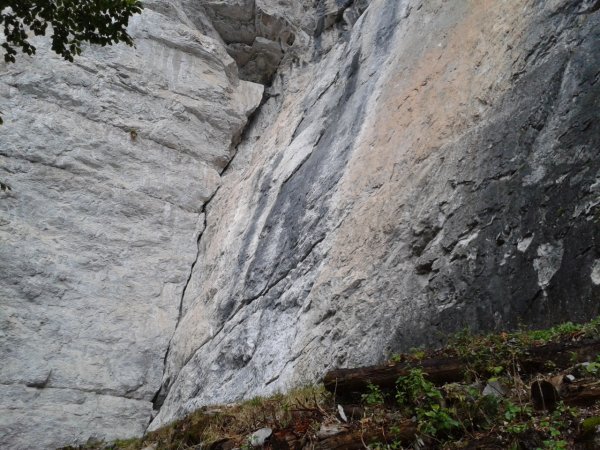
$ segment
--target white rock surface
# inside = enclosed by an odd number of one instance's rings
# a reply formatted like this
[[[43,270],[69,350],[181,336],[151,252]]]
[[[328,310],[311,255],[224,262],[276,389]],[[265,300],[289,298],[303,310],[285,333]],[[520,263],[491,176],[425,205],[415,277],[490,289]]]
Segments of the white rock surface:
[[[249,442],[252,447],[262,447],[270,436],[272,435],[272,428],[261,428],[250,435]]]
[[[589,4],[565,0],[513,2],[446,0],[154,0],[145,2],[147,11],[131,25],[137,48],[90,49],[72,66],[45,52],[12,66],[0,66],[0,94],[6,123],[0,135],[0,180],[13,188],[0,197],[0,448],[43,448],[140,434],[152,418],[151,430],[201,406],[266,394],[319,378],[328,368],[375,363],[394,352],[416,345],[438,343],[444,334],[467,326],[478,329],[585,319],[599,312],[600,206],[600,125],[599,121],[600,13]],[[239,78],[267,83],[264,105],[246,130],[246,120],[262,99],[263,87]]]
[[[167,346],[177,322],[182,294],[198,251],[196,242],[204,227],[203,205],[219,187],[220,174],[232,155],[233,147],[249,116],[261,101],[263,86],[238,80],[237,67],[212,29],[204,29],[198,13],[176,2],[149,2],[143,15],[134,19],[131,28],[137,47],[90,48],[72,65],[49,53],[42,38],[35,58],[20,56],[16,65],[0,64],[0,93],[5,124],[0,132],[0,179],[12,188],[0,194],[0,448],[22,449],[47,448],[86,442],[88,438],[107,439],[141,434],[150,420],[153,398],[160,385]]]

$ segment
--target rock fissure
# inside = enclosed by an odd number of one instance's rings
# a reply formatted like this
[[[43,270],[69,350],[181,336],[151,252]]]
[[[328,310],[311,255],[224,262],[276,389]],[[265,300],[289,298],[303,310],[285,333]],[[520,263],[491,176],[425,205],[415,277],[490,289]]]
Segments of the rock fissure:
[[[191,281],[194,270],[201,256],[202,237],[208,226],[208,209],[211,202],[217,195],[221,185],[219,185],[209,199],[204,202],[201,213],[199,217],[203,217],[203,225],[202,230],[198,235],[196,242],[196,255],[190,267],[190,270],[182,291],[179,301],[179,306],[177,319],[172,336],[169,341],[163,360],[163,380],[166,372],[167,364],[172,341],[182,317],[184,301],[188,287]],[[257,107],[250,113],[245,124],[239,132],[234,134],[233,138],[234,144],[232,143],[233,151],[230,150],[230,157],[228,162],[219,173],[220,177],[224,177],[237,154],[240,142],[234,143],[239,140],[242,141],[246,131],[252,127],[260,109],[268,97],[264,90],[263,95],[261,100]],[[152,400],[153,408],[153,412],[149,420],[148,426],[155,415],[159,412],[162,405],[169,392],[170,380],[161,382],[161,387],[157,390]]]

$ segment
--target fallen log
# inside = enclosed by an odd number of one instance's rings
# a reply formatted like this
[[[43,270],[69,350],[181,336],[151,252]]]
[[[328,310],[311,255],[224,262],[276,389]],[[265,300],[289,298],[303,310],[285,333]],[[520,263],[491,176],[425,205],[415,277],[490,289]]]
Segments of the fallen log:
[[[530,396],[534,406],[537,409],[546,409],[553,410],[560,399],[559,391],[562,385],[562,382],[557,383],[550,380],[535,380],[530,387]]]
[[[578,362],[594,360],[600,352],[600,339],[587,339],[579,341],[556,343],[551,343],[539,346],[529,348],[519,360],[521,368],[521,373],[530,374],[547,371],[548,363],[551,362],[553,366],[552,370],[558,370],[567,368]]]
[[[338,369],[328,372],[323,379],[324,386],[329,391],[342,398],[355,398],[366,391],[369,383],[373,384],[384,390],[393,390],[397,379],[401,376],[406,376],[413,368],[421,368],[429,380],[437,384],[443,384],[463,380],[470,363],[469,358],[449,357],[427,358],[420,361],[366,367],[350,369]],[[533,374],[545,371],[550,361],[554,370],[567,368],[575,362],[594,359],[600,351],[600,339],[562,343],[552,343],[528,348],[524,351],[516,352],[516,358],[514,362],[520,369],[520,374]],[[490,374],[482,373],[483,377]]]
[[[409,442],[413,440],[417,433],[417,424],[408,420],[395,427],[393,434],[386,433],[380,429],[364,429],[358,426],[347,426],[339,425],[339,431],[329,435],[314,439],[309,439],[304,435],[300,436],[290,430],[279,430],[274,433],[270,441],[271,450],[363,450],[368,446],[376,442],[383,443],[388,441],[393,442]]]
[[[536,409],[553,410],[560,401],[569,406],[589,406],[600,400],[600,381],[596,380],[585,379],[573,382],[566,382],[566,377],[552,377],[547,380],[536,380],[531,384],[530,393],[533,404]]]
[[[328,372],[323,379],[324,386],[329,391],[341,397],[354,397],[366,391],[369,382],[385,390],[394,388],[397,380],[400,376],[406,376],[412,368],[419,367],[427,374],[428,379],[437,384],[459,381],[464,378],[465,363],[459,358],[437,358],[424,360],[417,364],[404,363],[395,365],[387,365],[350,369],[339,369]]]
[[[589,406],[600,400],[600,381],[595,381],[583,380],[579,382],[575,382],[564,386],[561,390],[561,398],[566,405],[573,406]]]
[[[381,432],[372,432],[374,431],[365,432],[361,430],[357,430],[355,431],[351,431],[332,436],[320,441],[316,442],[314,446],[308,448],[314,448],[314,450],[364,450],[367,446],[376,442],[380,442],[385,438]]]

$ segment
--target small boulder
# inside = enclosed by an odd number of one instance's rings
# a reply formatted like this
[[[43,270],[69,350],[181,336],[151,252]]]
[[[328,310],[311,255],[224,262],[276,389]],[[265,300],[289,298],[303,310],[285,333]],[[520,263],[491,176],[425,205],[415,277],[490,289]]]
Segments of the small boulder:
[[[263,446],[267,440],[272,434],[272,428],[261,428],[253,433],[249,438],[250,445],[255,448]]]
[[[507,394],[507,389],[502,383],[497,380],[489,380],[482,393],[484,396],[488,395],[496,397],[505,397]]]

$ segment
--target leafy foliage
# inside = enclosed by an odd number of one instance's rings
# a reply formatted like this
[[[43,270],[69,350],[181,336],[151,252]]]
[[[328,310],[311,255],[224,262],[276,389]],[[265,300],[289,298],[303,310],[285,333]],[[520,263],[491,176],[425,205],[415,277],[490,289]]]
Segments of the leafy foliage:
[[[460,426],[460,422],[455,419],[456,412],[444,406],[444,399],[440,390],[432,383],[425,379],[425,374],[421,369],[416,368],[411,370],[407,376],[399,377],[396,384],[397,389],[396,394],[396,399],[399,405],[408,408],[409,414],[415,414],[419,423],[418,427],[420,431],[429,436],[433,436],[450,433],[451,431]]]
[[[29,32],[42,37],[51,28],[52,50],[67,60],[72,62],[75,56],[81,54],[81,44],[85,42],[104,46],[122,42],[133,46],[132,39],[126,31],[130,17],[142,11],[142,6],[139,0],[0,0],[0,20],[6,40],[2,45],[5,51],[4,58],[6,62],[15,62],[18,49],[29,55],[35,54],[36,48],[29,41]]]
[[[467,329],[450,337],[448,347],[442,352],[449,356],[459,356],[467,362],[467,369],[474,373],[485,374],[496,376],[511,370],[515,360],[527,353],[530,347],[548,344],[588,338],[600,338],[600,316],[584,324],[576,324],[568,322],[549,328],[540,330],[521,330],[516,332],[481,335],[472,334]],[[553,362],[549,360],[547,365],[551,366]]]
[[[85,42],[104,46],[123,42],[132,47],[133,41],[127,30],[129,20],[133,15],[141,13],[143,6],[139,0],[0,0],[0,24],[3,28],[5,40],[1,45],[5,51],[4,58],[5,62],[14,64],[19,49],[30,56],[36,54],[36,48],[29,40],[31,32],[37,36],[44,36],[51,29],[51,49],[72,63],[75,56],[81,54],[81,45]],[[0,111],[0,125],[4,122]]]
[[[428,406],[441,401],[442,397],[441,393],[435,387],[432,383],[425,379],[423,370],[416,368],[411,370],[407,376],[399,377],[396,383],[397,388],[396,397],[397,402],[401,405],[407,405],[411,404],[419,406]]]
[[[362,400],[366,405],[371,406],[383,405],[385,401],[384,395],[378,386],[368,382],[367,388],[367,392],[362,395]]]

